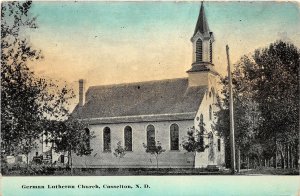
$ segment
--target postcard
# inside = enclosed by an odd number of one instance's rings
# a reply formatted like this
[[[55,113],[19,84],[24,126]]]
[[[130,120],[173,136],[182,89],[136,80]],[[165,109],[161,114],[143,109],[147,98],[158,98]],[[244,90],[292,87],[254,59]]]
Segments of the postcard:
[[[1,1],[1,194],[6,196],[15,195],[178,195],[186,196],[199,195],[299,195],[299,103],[300,21],[299,3],[291,1],[284,2],[272,1],[115,1]]]

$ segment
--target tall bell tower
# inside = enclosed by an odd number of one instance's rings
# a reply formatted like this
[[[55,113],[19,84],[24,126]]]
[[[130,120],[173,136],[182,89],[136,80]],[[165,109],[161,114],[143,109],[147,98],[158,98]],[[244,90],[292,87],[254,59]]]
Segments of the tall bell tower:
[[[201,5],[199,15],[191,41],[193,45],[193,55],[192,68],[187,71],[189,75],[189,85],[192,86],[207,85],[208,73],[209,72],[213,71],[212,69],[214,65],[213,62],[213,47],[214,37],[213,32],[210,31],[208,23],[206,18],[204,6],[202,1]]]

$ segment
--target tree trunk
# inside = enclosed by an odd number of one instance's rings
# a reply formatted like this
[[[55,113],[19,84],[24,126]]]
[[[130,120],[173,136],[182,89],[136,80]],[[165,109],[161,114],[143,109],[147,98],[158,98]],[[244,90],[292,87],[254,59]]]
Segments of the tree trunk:
[[[158,155],[156,155],[156,159],[157,167],[158,169]]]
[[[299,154],[300,148],[299,142],[297,142],[295,148],[295,165],[298,170],[299,168],[300,158]]]
[[[289,149],[288,151],[289,146],[287,145],[286,144],[285,151],[285,167],[288,168],[289,168]]]
[[[71,170],[71,175],[73,175],[73,171],[72,158],[71,150],[69,150],[68,153],[68,164]]]
[[[274,156],[273,158],[274,160],[273,161],[274,167],[276,170],[277,166],[277,151],[276,151]]]
[[[277,148],[276,135],[275,136],[275,149],[274,162],[274,167],[276,170],[277,166],[277,155],[278,153]],[[276,134],[276,133],[275,132],[275,134]]]
[[[240,171],[240,149],[238,146],[237,151],[237,165],[236,163],[237,167],[237,173],[241,172]]]
[[[292,165],[293,161],[293,155],[292,151],[293,147],[294,146],[290,145],[289,150],[289,156],[290,154],[289,159],[289,167],[292,168],[293,168],[293,163]]]
[[[26,160],[26,167],[28,170],[29,166],[29,153],[27,153]]]
[[[282,150],[280,150],[281,160],[281,168],[283,168],[284,170],[285,166],[285,162],[284,158],[285,160],[284,154]]]
[[[249,156],[247,156],[247,169],[248,171],[250,167],[250,163]]]
[[[194,152],[193,157],[193,168],[195,168],[195,163],[196,159],[195,161],[196,153],[197,152]]]

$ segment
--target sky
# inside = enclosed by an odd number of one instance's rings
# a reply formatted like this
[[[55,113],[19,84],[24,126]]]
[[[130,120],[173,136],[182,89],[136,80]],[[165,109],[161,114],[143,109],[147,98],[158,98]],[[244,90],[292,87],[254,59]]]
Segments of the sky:
[[[192,44],[190,39],[193,34],[200,8],[200,2],[81,2],[68,1],[64,2],[34,2],[31,11],[32,16],[37,16],[38,29],[27,32],[31,42],[34,47],[41,50],[45,59],[31,63],[31,67],[38,75],[66,82],[77,91],[79,79],[86,79],[87,86],[124,83],[175,78],[187,77],[186,71],[191,67],[192,59]],[[226,74],[226,68],[227,64],[225,46],[229,44],[231,62],[235,63],[242,55],[249,54],[258,48],[265,47],[269,44],[279,39],[290,41],[300,48],[300,16],[299,5],[295,2],[213,2],[205,1],[204,6],[210,30],[214,33],[215,40],[214,47],[214,59],[215,69],[222,75]]]

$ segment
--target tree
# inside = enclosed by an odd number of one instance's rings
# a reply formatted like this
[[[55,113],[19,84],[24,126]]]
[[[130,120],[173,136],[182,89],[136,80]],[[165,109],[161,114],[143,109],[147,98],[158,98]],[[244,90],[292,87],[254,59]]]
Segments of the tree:
[[[92,134],[88,128],[87,129],[88,125],[80,121],[75,118],[70,117],[66,120],[62,121],[56,121],[54,120],[47,124],[48,125],[47,129],[50,142],[52,142],[55,152],[67,152],[68,156],[68,165],[71,169],[71,173],[73,174],[73,168],[72,153],[75,153],[77,156],[90,155],[93,150],[90,145],[90,140],[95,137],[93,132]]]
[[[28,164],[28,154],[36,144],[35,143],[47,129],[54,130],[55,126],[63,127],[62,124],[69,130],[80,130],[77,123],[73,120],[67,120],[69,116],[69,100],[75,97],[73,91],[66,86],[60,87],[51,80],[47,80],[37,76],[28,66],[28,61],[38,60],[42,59],[41,51],[33,48],[27,38],[26,31],[37,28],[36,22],[36,18],[31,16],[29,11],[32,4],[31,0],[24,2],[5,2],[1,4],[1,131],[2,161],[8,155],[26,154]],[[70,136],[75,136],[80,133],[73,132]],[[65,133],[61,130],[61,134]]]
[[[297,154],[298,145],[297,143],[299,123],[298,115],[299,111],[299,75],[299,51],[294,45],[278,41],[265,48],[256,50],[252,56],[243,56],[235,66],[233,77],[234,111],[235,115],[235,133],[237,148],[241,150],[243,154],[253,157],[254,152],[261,157],[257,160],[261,165],[261,159],[270,160],[272,154],[275,161],[277,160],[277,150],[281,151],[282,165],[284,165],[284,156],[293,157],[288,154]],[[219,103],[220,109],[217,113],[218,119],[215,127],[226,137],[229,135],[228,101],[227,80],[225,77],[222,82],[224,86],[223,93],[224,99]],[[257,146],[256,150],[249,147],[254,144]],[[288,152],[294,149],[294,153]],[[294,156],[294,160],[299,158]]]
[[[44,80],[35,78],[33,74],[29,69],[26,63],[31,60],[36,60],[42,57],[39,51],[32,48],[26,38],[22,37],[21,31],[23,31],[28,28],[36,28],[35,19],[28,16],[28,12],[31,6],[31,2],[6,2],[1,4],[1,130],[1,143],[5,154],[7,155],[21,152],[28,154],[30,150],[34,145],[34,140],[39,137],[42,130],[41,124],[40,123],[43,118],[43,114],[41,110],[41,103],[37,101],[44,92],[46,85]]]
[[[201,134],[200,132],[194,133],[196,132],[194,126],[187,131],[187,139],[186,137],[182,144],[183,148],[188,152],[193,152],[193,169],[195,166],[195,161],[196,153],[199,152],[204,152],[205,148],[208,148],[208,146],[205,146],[204,143],[204,135],[203,131]]]
[[[237,63],[234,68],[233,77],[233,95],[234,113],[235,141],[236,149],[237,157],[236,155],[237,169],[239,172],[240,168],[240,162],[241,154],[248,159],[248,153],[250,145],[254,139],[260,118],[260,114],[257,107],[257,103],[254,102],[252,98],[252,94],[250,90],[250,84],[245,81],[243,77],[244,67],[239,63]],[[221,79],[223,86],[222,95],[223,93],[223,100],[219,99],[217,105],[219,109],[216,113],[217,119],[216,123],[213,127],[222,135],[225,140],[225,154],[226,164],[228,168],[231,160],[230,153],[230,146],[229,141],[230,133],[229,104],[228,77]]]
[[[125,148],[121,145],[121,141],[120,140],[117,144],[117,146],[114,151],[116,151],[112,154],[114,154],[114,156],[118,158],[118,162],[120,162],[120,159],[124,157],[126,154],[126,148]]]
[[[299,75],[300,51],[293,44],[280,41],[278,41],[265,48],[256,50],[253,56],[254,64],[247,70],[250,74],[246,75],[249,81],[253,82],[254,99],[259,105],[260,110],[264,119],[260,126],[260,130],[259,135],[264,141],[268,141],[272,146],[276,156],[278,149],[280,153],[283,167],[284,167],[284,150],[291,148],[298,149],[297,142],[299,135]]]
[[[143,143],[144,148],[146,149],[146,153],[149,153],[155,156],[157,165],[157,169],[158,167],[158,158],[160,154],[166,151],[166,150],[161,147],[161,143],[158,141],[154,141],[154,144],[152,145],[148,145],[147,147],[147,145]]]

